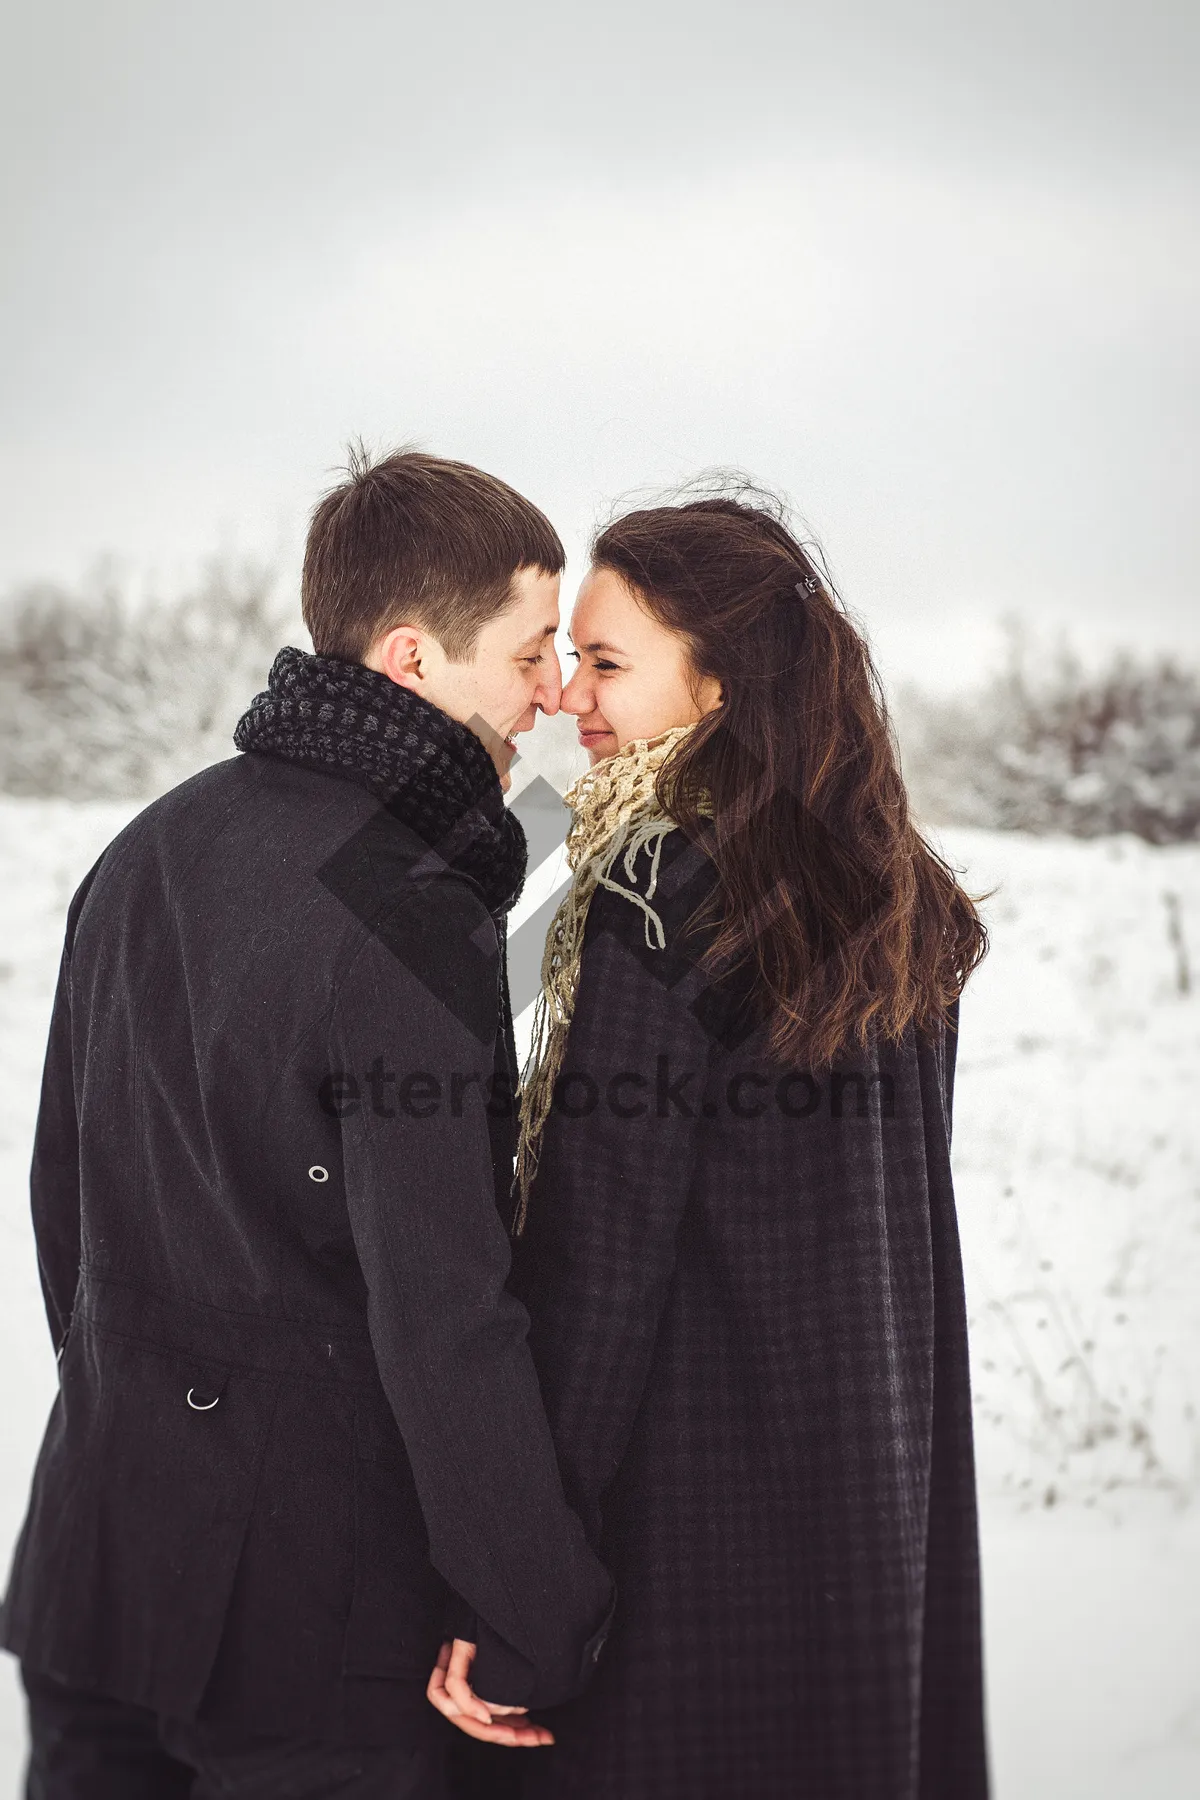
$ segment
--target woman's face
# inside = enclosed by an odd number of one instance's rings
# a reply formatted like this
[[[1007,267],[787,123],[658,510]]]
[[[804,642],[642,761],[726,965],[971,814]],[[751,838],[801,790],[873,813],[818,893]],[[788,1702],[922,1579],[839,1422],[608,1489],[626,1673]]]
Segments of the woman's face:
[[[615,572],[603,569],[590,571],[581,585],[573,611],[570,630],[578,667],[562,692],[561,709],[577,716],[579,739],[593,765],[635,739],[652,738],[676,726],[694,723],[720,703],[720,684],[713,678],[696,679],[689,668],[686,640],[654,619]]]

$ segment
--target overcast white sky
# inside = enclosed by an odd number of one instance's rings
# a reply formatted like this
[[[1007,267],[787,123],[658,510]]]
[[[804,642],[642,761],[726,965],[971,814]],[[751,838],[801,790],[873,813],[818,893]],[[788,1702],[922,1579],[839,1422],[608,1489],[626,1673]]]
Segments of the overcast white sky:
[[[1182,643],[1200,655],[1196,482],[1200,434],[1198,8],[1156,0],[1010,0],[1005,6],[749,3],[465,4],[424,7],[333,1],[28,0],[7,9],[0,114],[4,262],[0,586],[37,574],[75,578],[100,551],[115,551],[169,583],[214,547],[269,552],[294,568],[309,509],[352,432],[382,444],[408,439],[495,470],[543,504],[577,552],[597,512],[619,493],[732,463],[787,491],[824,545],[844,595],[866,621],[886,670],[948,684],[977,669],[1006,608],[1070,622],[1080,643]]]

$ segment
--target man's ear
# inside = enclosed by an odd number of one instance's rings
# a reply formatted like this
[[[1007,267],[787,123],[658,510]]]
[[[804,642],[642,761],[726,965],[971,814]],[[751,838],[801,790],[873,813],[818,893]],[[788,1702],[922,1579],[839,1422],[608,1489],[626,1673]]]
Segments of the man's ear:
[[[429,653],[425,633],[417,626],[402,624],[388,631],[372,649],[366,660],[366,665],[384,674],[396,684],[416,692],[422,692],[426,671],[424,664]]]

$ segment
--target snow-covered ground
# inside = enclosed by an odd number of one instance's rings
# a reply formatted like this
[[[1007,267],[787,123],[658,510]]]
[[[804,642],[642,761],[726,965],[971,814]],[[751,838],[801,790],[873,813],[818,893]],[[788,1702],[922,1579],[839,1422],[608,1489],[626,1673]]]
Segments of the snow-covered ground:
[[[1189,1800],[1200,1791],[1200,1307],[1200,1110],[1192,1093],[1200,1073],[1200,846],[1154,850],[1130,838],[1084,842],[948,830],[938,840],[973,892],[999,887],[985,907],[994,948],[964,997],[953,1147],[972,1325],[983,1526],[989,1698],[997,1800]],[[0,1413],[5,1425],[0,1470],[0,1557],[15,1534],[55,1377],[27,1218],[26,1170],[47,1017],[66,905],[76,883],[134,806],[0,800]],[[17,1793],[23,1723],[13,1668],[0,1660],[0,1796]]]

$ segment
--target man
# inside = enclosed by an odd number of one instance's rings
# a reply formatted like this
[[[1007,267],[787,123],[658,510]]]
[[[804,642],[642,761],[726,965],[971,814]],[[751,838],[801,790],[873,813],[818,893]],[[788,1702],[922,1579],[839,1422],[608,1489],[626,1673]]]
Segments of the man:
[[[362,456],[314,512],[303,572],[303,611],[316,654],[284,648],[235,735],[241,755],[202,772],[146,808],[109,846],[70,904],[31,1172],[40,1273],[61,1376],[0,1621],[0,1642],[20,1657],[31,1717],[30,1800],[162,1800],[163,1796],[440,1796],[445,1727],[424,1696],[443,1639],[461,1640],[430,1686],[441,1708],[484,1740],[534,1745],[548,1736],[509,1712],[563,1699],[582,1688],[607,1632],[612,1587],[565,1502],[526,1342],[527,1315],[505,1291],[515,1063],[503,960],[504,920],[524,880],[525,838],[502,798],[514,736],[557,708],[561,682],[553,646],[563,549],[547,519],[509,487],[470,467],[405,451],[372,465]]]

